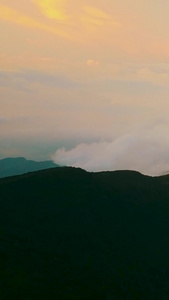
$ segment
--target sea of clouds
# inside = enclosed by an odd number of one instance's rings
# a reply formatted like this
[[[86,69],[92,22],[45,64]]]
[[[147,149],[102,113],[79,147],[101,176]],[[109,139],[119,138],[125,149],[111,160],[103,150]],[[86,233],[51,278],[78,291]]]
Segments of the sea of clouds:
[[[143,130],[139,132],[127,134],[112,140],[113,141],[104,141],[89,143],[81,143],[72,149],[66,150],[65,148],[61,148],[56,151],[52,158],[57,164],[82,168],[88,171],[102,171],[111,170],[109,171],[118,170],[136,170],[141,172],[141,173],[154,176],[169,173],[169,139],[165,130],[158,128],[147,130]]]

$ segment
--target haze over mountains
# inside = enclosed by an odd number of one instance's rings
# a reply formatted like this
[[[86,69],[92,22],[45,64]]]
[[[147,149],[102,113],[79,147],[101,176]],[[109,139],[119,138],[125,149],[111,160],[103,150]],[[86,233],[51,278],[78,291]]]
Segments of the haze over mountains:
[[[99,0],[20,0],[16,1],[0,0],[0,34],[1,38],[0,57],[0,158],[11,157],[0,161],[0,300],[169,300],[169,174],[169,167],[169,1]],[[41,162],[28,161],[24,157]],[[21,157],[13,159],[17,155]]]
[[[7,176],[20,175],[25,173],[51,168],[59,166],[51,161],[43,161],[39,162],[31,160],[27,160],[23,157],[17,157],[15,158],[5,158],[1,160],[0,161],[0,178],[7,177]]]
[[[63,167],[45,170],[14,177],[4,178],[0,180],[0,271],[0,299],[48,300],[87,300],[98,299],[102,300],[169,299],[169,176],[149,177],[134,171],[125,171],[89,173],[81,169]]]

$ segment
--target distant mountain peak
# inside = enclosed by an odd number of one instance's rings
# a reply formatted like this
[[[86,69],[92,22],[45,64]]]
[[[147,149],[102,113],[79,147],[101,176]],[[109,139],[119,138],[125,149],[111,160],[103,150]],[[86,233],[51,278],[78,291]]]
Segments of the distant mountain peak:
[[[42,161],[38,162],[33,160],[27,160],[26,158],[22,157],[9,157],[0,160],[0,178],[17,175],[19,175],[30,172],[38,171],[40,170],[54,168],[59,166],[52,161]]]

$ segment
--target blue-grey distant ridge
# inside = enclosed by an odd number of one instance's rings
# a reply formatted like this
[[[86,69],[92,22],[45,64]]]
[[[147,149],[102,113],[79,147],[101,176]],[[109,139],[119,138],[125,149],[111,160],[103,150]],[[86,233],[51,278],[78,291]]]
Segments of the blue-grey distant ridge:
[[[58,167],[58,165],[51,161],[42,161],[38,162],[33,160],[28,160],[23,157],[17,157],[13,158],[9,157],[10,158],[5,158],[0,160],[0,178],[6,177],[10,176],[21,175],[25,173],[37,171],[45,169],[53,168]]]

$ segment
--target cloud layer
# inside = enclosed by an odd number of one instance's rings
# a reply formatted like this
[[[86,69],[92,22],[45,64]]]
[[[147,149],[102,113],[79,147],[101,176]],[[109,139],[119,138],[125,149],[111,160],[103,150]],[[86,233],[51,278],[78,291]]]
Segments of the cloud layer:
[[[159,175],[169,171],[169,142],[166,136],[163,135],[162,130],[157,130],[148,130],[137,133],[125,135],[110,142],[102,142],[87,144],[80,144],[74,148],[67,151],[63,148],[57,150],[53,156],[53,160],[58,164],[72,166],[76,167],[80,167],[88,171],[121,170],[136,170],[148,175]]]

